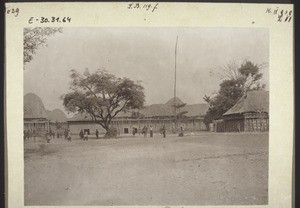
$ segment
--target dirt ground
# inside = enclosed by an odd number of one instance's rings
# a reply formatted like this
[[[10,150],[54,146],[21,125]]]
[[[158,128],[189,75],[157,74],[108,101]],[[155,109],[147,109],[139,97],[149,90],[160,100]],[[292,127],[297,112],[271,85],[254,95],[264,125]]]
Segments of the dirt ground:
[[[25,205],[172,205],[259,205],[268,203],[268,133],[210,133],[206,132],[191,136],[180,137],[168,135],[164,140],[160,135],[154,135],[154,138],[145,138],[137,136],[133,138],[107,139],[90,139],[86,142],[76,138],[71,142],[61,139],[53,139],[49,144],[42,142],[25,141],[24,145],[25,169]]]

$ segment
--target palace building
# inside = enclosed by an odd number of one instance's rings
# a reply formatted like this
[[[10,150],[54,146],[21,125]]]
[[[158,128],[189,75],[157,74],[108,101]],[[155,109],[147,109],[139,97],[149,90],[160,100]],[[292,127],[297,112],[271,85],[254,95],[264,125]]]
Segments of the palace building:
[[[180,105],[185,104],[178,98],[172,98],[167,102],[163,104],[154,104],[145,106],[145,107],[137,112],[135,111],[136,115],[134,117],[132,112],[121,112],[112,120],[111,125],[117,129],[120,134],[132,134],[134,130],[135,132],[139,133],[144,126],[148,127],[152,126],[154,132],[159,132],[160,129],[164,124],[167,132],[173,132],[181,127],[182,127],[187,131],[203,131],[207,130],[206,126],[203,121],[204,119],[203,117],[208,109],[208,104],[196,104],[186,105],[181,108],[177,108],[177,115],[179,114],[183,115],[175,120],[174,111],[174,105]],[[67,120],[69,128],[73,134],[79,134],[81,129],[86,132],[90,134],[95,134],[97,128],[100,134],[104,134],[105,130],[98,124],[93,121],[89,115],[85,114],[76,114],[71,118]]]

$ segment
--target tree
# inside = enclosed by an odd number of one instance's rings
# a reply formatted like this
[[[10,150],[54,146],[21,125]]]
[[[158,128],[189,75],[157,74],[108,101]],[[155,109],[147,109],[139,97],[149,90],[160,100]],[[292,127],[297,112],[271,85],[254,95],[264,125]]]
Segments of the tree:
[[[62,96],[63,104],[67,111],[75,113],[84,113],[90,115],[93,121],[102,126],[106,131],[105,137],[109,137],[112,136],[110,130],[110,124],[113,118],[114,118],[121,112],[125,112],[130,110],[139,109],[143,107],[145,101],[144,88],[139,82],[135,82],[127,78],[118,78],[104,70],[98,70],[94,73],[90,73],[87,68],[83,74],[78,73],[76,70],[71,70],[71,80],[70,88],[71,92]]]
[[[37,50],[40,46],[46,45],[46,41],[49,36],[53,35],[58,32],[62,33],[62,28],[52,27],[37,27],[33,28],[24,28],[24,34],[23,47],[24,65],[29,62],[32,61],[35,54]]]
[[[224,67],[222,67],[223,75],[220,76],[224,78],[220,85],[220,88],[217,95],[212,98],[206,95],[203,98],[210,106],[204,118],[204,122],[208,125],[213,120],[221,119],[223,114],[236,104],[237,101],[250,90],[257,90],[261,89],[265,87],[265,85],[261,85],[260,80],[263,75],[261,71],[268,65],[264,64],[259,65],[255,64],[250,61],[246,61],[238,68],[235,62],[231,62]]]

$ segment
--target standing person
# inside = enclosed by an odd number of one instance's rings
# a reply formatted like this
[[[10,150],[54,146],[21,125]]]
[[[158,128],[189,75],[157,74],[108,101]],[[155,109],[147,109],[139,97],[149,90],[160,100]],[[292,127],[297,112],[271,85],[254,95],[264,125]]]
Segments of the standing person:
[[[240,122],[238,122],[237,125],[237,132],[241,133],[240,132]]]
[[[45,133],[46,142],[49,143],[50,141],[50,134],[47,129]]]
[[[28,129],[27,136],[28,140],[30,140],[31,135],[31,131],[29,130]]]
[[[79,134],[81,140],[83,140],[84,136],[84,135],[82,128]]]
[[[142,130],[142,134],[144,134],[144,137],[147,137],[147,127],[145,125]]]
[[[164,124],[162,127],[162,130],[163,138],[166,138],[166,129]]]
[[[99,136],[99,132],[97,128],[96,130],[96,138],[97,140]]]
[[[181,125],[180,130],[179,136],[182,137],[184,136],[184,130],[182,126]]]
[[[136,133],[136,128],[134,127],[133,126],[132,133],[134,137]]]
[[[151,125],[150,126],[150,136],[152,139],[153,135],[153,129]]]
[[[71,137],[72,135],[71,136],[71,132],[72,131],[68,130],[67,139],[70,143],[72,139]]]
[[[88,133],[89,132],[85,131],[84,136],[84,140],[88,140]]]
[[[68,135],[68,131],[69,130],[65,129],[64,134],[65,140],[67,140]]]

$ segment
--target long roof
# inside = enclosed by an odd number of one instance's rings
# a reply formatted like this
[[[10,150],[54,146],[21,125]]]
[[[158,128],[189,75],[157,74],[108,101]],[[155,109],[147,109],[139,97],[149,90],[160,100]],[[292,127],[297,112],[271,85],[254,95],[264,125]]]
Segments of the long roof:
[[[269,93],[268,91],[260,90],[254,90],[248,92],[241,98],[238,101],[233,107],[223,114],[223,116],[248,112],[256,112],[258,111],[269,112]]]
[[[145,106],[143,109],[139,110],[139,113],[143,115],[145,118],[162,117],[167,117],[174,116],[174,97],[164,104],[154,104]],[[186,105],[178,110],[177,114],[178,113],[182,112],[187,111],[186,116],[191,117],[204,116],[209,107],[207,103],[201,103],[203,104],[198,104]],[[90,116],[86,114],[76,114],[70,119],[67,120],[72,121],[87,121],[92,120]],[[126,117],[128,118],[132,117],[132,112],[121,112],[115,117],[118,118],[122,118]],[[178,98],[176,98],[175,104],[177,105],[185,103]]]

